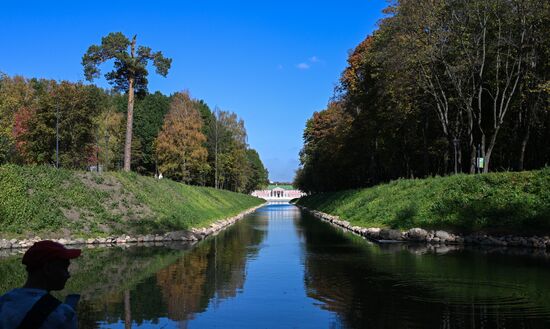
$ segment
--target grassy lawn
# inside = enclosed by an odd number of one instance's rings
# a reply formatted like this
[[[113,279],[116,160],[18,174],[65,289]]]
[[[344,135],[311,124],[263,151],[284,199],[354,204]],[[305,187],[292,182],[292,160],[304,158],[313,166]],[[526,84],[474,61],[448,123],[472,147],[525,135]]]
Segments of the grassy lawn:
[[[495,233],[517,233],[546,234],[550,233],[550,167],[539,171],[495,173],[479,175],[460,175],[423,179],[399,180],[369,188],[317,194],[300,199],[297,204],[338,216],[356,225],[366,227],[387,227],[405,229],[416,227],[431,229],[445,229],[462,232],[485,231]]]
[[[74,237],[100,236],[120,234],[152,233],[206,226],[219,219],[233,216],[264,201],[247,195],[203,187],[189,186],[166,179],[158,180],[133,173],[111,172],[100,174],[65,170],[44,166],[25,166],[5,165],[0,167],[0,237],[4,238],[40,235],[44,237],[58,237],[70,235]]]

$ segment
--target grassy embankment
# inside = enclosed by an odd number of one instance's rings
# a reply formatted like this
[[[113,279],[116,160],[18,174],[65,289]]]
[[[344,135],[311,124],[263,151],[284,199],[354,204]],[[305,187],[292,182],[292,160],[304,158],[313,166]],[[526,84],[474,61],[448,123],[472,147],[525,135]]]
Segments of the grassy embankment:
[[[38,235],[42,237],[93,237],[122,234],[138,234],[153,233],[207,226],[216,220],[232,216],[257,205],[264,201],[247,195],[205,187],[189,186],[166,179],[160,181],[132,173],[112,172],[100,174],[56,169],[45,166],[23,166],[6,165],[0,167],[0,238],[21,237]]]
[[[550,167],[542,170],[516,173],[494,173],[479,175],[461,175],[423,179],[399,180],[369,188],[317,194],[300,199],[297,204],[338,216],[354,225],[365,227],[386,227],[402,229],[417,227],[428,229],[443,229],[466,233],[478,231],[494,233],[550,234]]]

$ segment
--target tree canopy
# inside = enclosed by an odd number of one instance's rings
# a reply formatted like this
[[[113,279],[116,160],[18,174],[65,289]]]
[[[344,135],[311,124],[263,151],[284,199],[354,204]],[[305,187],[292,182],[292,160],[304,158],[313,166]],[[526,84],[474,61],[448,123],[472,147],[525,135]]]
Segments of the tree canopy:
[[[460,172],[471,173],[493,170],[518,170],[539,168],[550,162],[550,149],[548,144],[550,121],[548,80],[550,72],[550,38],[546,30],[550,23],[550,4],[546,1],[475,0],[471,1],[431,0],[401,0],[392,2],[385,12],[387,16],[379,22],[379,27],[351,52],[333,97],[325,110],[316,113],[307,121],[304,133],[304,146],[300,154],[301,166],[296,175],[295,184],[305,191],[323,191],[367,186],[402,177],[422,177]]]
[[[120,32],[113,32],[102,38],[101,45],[91,45],[82,58],[82,64],[84,68],[84,74],[87,80],[91,81],[100,76],[100,72],[99,65],[110,60],[114,61],[114,70],[105,74],[105,77],[114,88],[115,91],[128,93],[127,119],[126,136],[124,150],[124,171],[130,171],[131,165],[134,99],[134,92],[144,95],[147,91],[148,77],[147,65],[151,60],[158,74],[165,77],[170,69],[172,60],[163,56],[162,51],[153,52],[150,47],[142,46],[136,47],[136,35],[130,40]]]
[[[128,95],[87,85],[65,81],[59,82],[43,79],[27,79],[19,76],[11,77],[0,73],[0,163],[35,164],[46,164],[55,165],[56,153],[56,140],[59,140],[59,166],[64,168],[85,169],[100,166],[104,170],[119,170],[123,168],[123,154],[125,139],[125,114]],[[168,96],[157,92],[136,98],[135,111],[135,135],[132,142],[132,166],[143,175],[153,175],[161,171],[164,176],[190,184],[223,188],[239,192],[248,192],[267,183],[267,173],[257,153],[247,145],[244,122],[236,114],[219,110],[213,113],[205,101],[191,98],[187,91]],[[215,176],[220,181],[216,184]]]
[[[202,121],[199,113],[188,93],[176,93],[172,98],[169,111],[165,119],[161,130],[155,141],[155,145],[156,155],[158,160],[159,170],[169,177],[175,178],[184,182],[199,181],[203,175],[210,168],[206,162],[207,151],[204,145],[206,137],[202,132]]]

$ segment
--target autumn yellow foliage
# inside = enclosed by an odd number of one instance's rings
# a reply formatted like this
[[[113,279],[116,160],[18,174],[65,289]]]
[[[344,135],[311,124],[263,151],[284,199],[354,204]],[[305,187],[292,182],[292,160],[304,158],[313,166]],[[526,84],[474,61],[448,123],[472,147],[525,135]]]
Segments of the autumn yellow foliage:
[[[195,107],[194,103],[187,92],[182,92],[174,95],[170,107],[169,111],[164,121],[162,129],[155,142],[155,148],[158,164],[159,171],[164,175],[181,181],[188,182],[198,177],[208,170],[207,159],[207,150],[204,145],[206,138],[201,130],[202,126],[202,121],[199,112]]]

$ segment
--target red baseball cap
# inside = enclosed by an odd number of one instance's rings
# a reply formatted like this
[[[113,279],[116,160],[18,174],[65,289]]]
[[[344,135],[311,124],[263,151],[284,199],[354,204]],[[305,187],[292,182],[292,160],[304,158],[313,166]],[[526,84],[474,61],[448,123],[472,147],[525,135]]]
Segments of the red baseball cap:
[[[56,260],[63,259],[67,260],[79,257],[81,253],[81,249],[68,249],[62,244],[49,240],[44,240],[35,243],[27,250],[23,257],[22,262],[25,265],[29,268],[38,268],[51,261]]]

